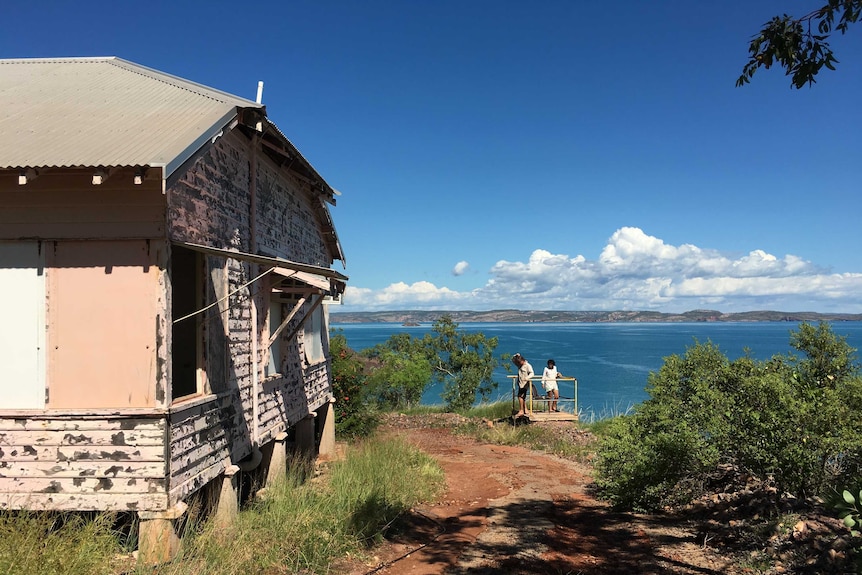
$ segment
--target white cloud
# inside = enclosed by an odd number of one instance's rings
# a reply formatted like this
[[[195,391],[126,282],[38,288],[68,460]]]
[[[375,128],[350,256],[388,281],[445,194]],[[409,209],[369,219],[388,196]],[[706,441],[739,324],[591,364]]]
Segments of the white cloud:
[[[358,306],[364,309],[410,309],[414,308],[431,309],[444,309],[451,305],[456,305],[465,295],[445,287],[437,287],[428,281],[420,281],[409,285],[403,282],[395,283],[381,290],[372,290],[365,288],[354,287],[349,285],[344,295],[344,305]]]
[[[795,311],[819,311],[862,312],[862,273],[833,274],[794,255],[776,256],[756,248],[744,256],[734,258],[713,249],[705,249],[689,244],[671,246],[633,226],[616,230],[596,260],[588,260],[582,255],[555,254],[543,249],[535,249],[526,262],[499,260],[489,271],[490,278],[485,285],[468,292],[459,292],[425,282],[397,283],[377,292],[349,285],[344,304],[355,310],[400,309],[465,309],[480,310],[497,308],[583,310],[652,309],[663,311],[681,311],[709,307],[727,312],[760,309]],[[468,268],[467,262],[459,262],[452,271],[456,275]]]
[[[466,261],[460,261],[453,267],[452,274],[455,276],[461,276],[469,270],[469,263]]]

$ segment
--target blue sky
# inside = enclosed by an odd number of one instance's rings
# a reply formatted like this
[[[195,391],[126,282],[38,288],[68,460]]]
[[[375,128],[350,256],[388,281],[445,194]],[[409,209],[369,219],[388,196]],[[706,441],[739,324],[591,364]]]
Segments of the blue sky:
[[[840,63],[811,89],[791,90],[782,69],[760,70],[745,89],[733,85],[746,61],[748,40],[775,13],[803,14],[818,6],[818,1],[701,2],[444,0],[297,0],[273,2],[6,2],[0,57],[116,56],[254,100],[259,80],[270,117],[341,195],[332,213],[345,253],[349,285],[341,311],[396,309],[529,309],[682,311],[707,307],[727,312],[763,309],[862,313],[862,228],[859,224],[862,133],[862,25],[830,41]]]

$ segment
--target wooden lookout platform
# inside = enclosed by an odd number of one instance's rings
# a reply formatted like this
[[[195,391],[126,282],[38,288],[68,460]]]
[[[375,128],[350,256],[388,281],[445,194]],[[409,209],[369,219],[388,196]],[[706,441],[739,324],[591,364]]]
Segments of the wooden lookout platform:
[[[557,378],[560,397],[556,400],[559,411],[550,411],[551,399],[540,392],[541,382],[541,377],[532,377],[531,382],[531,388],[528,392],[526,400],[526,417],[532,422],[565,421],[578,421],[578,380],[573,377],[561,377]],[[508,376],[512,381],[512,392],[513,414],[518,411],[517,391],[518,389],[517,376]],[[571,387],[563,384],[570,381]]]

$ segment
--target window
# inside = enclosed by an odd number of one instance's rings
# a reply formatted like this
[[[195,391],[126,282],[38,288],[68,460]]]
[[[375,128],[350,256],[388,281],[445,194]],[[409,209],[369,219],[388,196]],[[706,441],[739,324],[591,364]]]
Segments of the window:
[[[323,348],[324,322],[323,306],[319,305],[314,308],[310,317],[307,318],[304,324],[304,346],[306,359],[307,363],[312,364],[320,363],[325,360]]]
[[[265,376],[269,377],[281,372],[281,361],[282,357],[281,346],[281,337],[277,337],[273,342],[269,349],[269,361],[265,368]],[[268,320],[269,324],[269,337],[276,333],[283,320],[282,303],[273,299],[270,303]]]
[[[200,278],[201,255],[191,250],[174,245],[171,248],[171,262],[170,266],[173,320],[171,358],[172,365],[171,398],[175,400],[198,393],[205,381],[205,372],[203,368],[203,349],[202,314],[189,315],[201,309],[203,301]]]

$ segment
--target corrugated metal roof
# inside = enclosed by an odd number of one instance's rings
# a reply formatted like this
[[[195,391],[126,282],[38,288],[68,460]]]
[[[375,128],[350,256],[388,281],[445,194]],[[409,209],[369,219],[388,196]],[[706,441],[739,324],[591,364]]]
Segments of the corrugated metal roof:
[[[147,166],[165,166],[165,178],[192,153],[234,118],[237,108],[264,108],[260,104],[166,74],[114,57],[100,58],[18,59],[0,59],[0,168]]]

